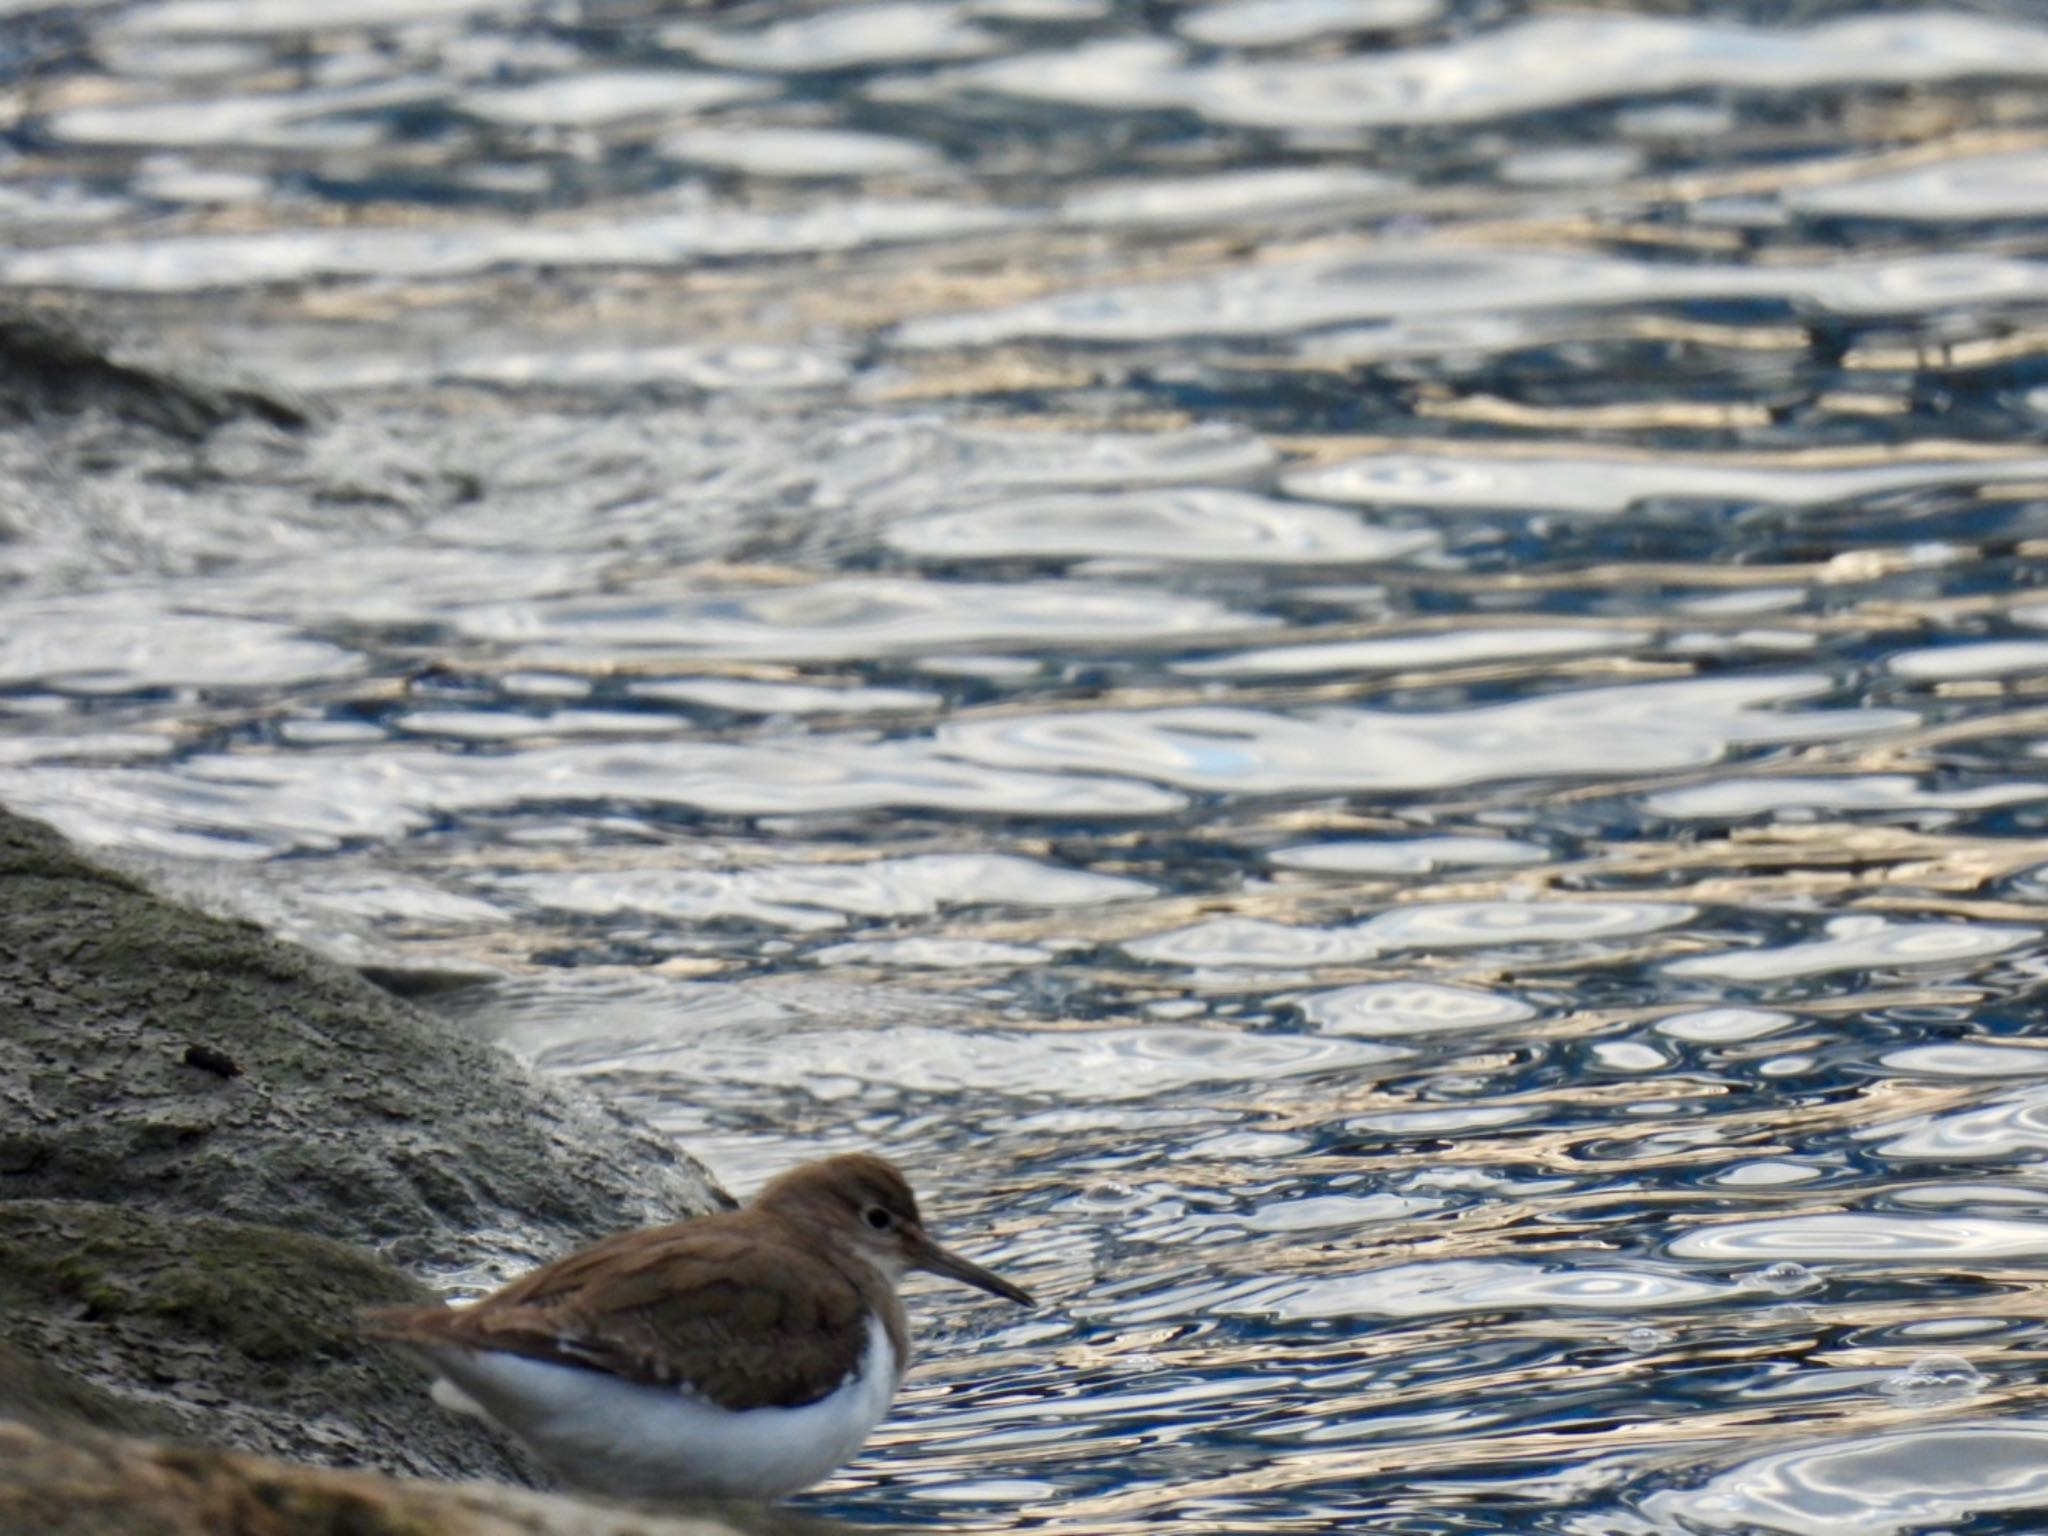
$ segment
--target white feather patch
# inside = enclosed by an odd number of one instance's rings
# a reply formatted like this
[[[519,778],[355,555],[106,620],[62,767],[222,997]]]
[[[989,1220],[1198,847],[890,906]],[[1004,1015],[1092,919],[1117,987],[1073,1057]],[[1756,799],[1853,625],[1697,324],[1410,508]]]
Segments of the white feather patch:
[[[828,1396],[797,1408],[722,1409],[685,1389],[638,1384],[598,1371],[499,1352],[438,1348],[432,1352],[449,1380],[436,1384],[435,1399],[455,1408],[441,1389],[516,1435],[567,1479],[595,1492],[638,1498],[720,1497],[778,1499],[821,1480],[855,1454],[885,1414],[898,1384],[900,1366],[880,1318],[869,1317],[868,1345],[859,1366]]]

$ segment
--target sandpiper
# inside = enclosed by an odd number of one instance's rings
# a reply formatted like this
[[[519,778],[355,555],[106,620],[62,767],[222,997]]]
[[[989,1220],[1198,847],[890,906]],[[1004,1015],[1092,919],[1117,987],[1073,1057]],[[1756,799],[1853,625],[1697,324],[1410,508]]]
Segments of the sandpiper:
[[[781,1174],[741,1209],[612,1236],[523,1276],[471,1305],[386,1308],[365,1315],[369,1331],[419,1347],[442,1373],[436,1397],[489,1418],[522,1440],[570,1483],[619,1497],[778,1499],[818,1482],[854,1454],[887,1411],[908,1360],[907,1326],[896,1284],[912,1268],[953,1278],[1024,1305],[1034,1304],[1026,1291],[938,1245],[924,1230],[913,1193],[899,1169],[878,1156],[852,1153],[807,1164]]]

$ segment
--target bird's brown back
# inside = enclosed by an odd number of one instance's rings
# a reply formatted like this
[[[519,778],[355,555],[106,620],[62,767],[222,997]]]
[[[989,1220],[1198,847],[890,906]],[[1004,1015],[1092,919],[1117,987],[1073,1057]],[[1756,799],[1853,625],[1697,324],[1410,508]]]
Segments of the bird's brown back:
[[[671,1226],[619,1234],[535,1270],[468,1307],[388,1308],[365,1315],[370,1332],[425,1347],[487,1349],[610,1373],[646,1385],[688,1386],[708,1400],[729,1409],[800,1406],[830,1393],[861,1363],[868,1342],[867,1304],[872,1299],[888,1328],[900,1368],[906,1343],[902,1312],[891,1285],[855,1258],[823,1254],[801,1231],[759,1209],[711,1214]]]

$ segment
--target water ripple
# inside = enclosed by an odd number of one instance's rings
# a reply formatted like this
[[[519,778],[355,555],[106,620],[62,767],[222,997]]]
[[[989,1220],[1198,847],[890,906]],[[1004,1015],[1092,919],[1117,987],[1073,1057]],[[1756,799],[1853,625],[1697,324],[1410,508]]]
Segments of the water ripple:
[[[1663,1529],[1776,1532],[1789,1536],[1835,1536],[1850,1530],[1880,1536],[1950,1527],[1985,1512],[2048,1507],[2048,1426],[2024,1419],[1994,1423],[1924,1426],[1847,1439],[1760,1456],[1717,1475],[1698,1488],[1657,1492],[1642,1501],[1642,1509]]]
[[[1538,1010],[1517,998],[1442,983],[1388,982],[1365,984],[1305,995],[1295,1003],[1307,1020],[1323,1032],[1366,1037],[1401,1036],[1482,1029],[1534,1018]]]
[[[1952,1403],[1976,1395],[1987,1384],[1985,1376],[1963,1357],[1949,1354],[1930,1354],[1918,1358],[1885,1380],[1879,1389],[1887,1396],[1907,1406],[1928,1407]]]
[[[1550,853],[1542,846],[1514,839],[1467,836],[1442,836],[1403,839],[1349,840],[1299,845],[1273,850],[1266,858],[1277,867],[1318,872],[1390,874],[1423,873],[1439,869],[1514,865],[1544,862]]]
[[[758,716],[853,715],[929,712],[943,704],[942,695],[922,690],[890,687],[832,686],[705,676],[630,683],[628,691],[638,698]]]
[[[990,1532],[1670,1536],[1679,1530],[2027,1533],[2040,1526],[2048,1076],[2037,1030],[2048,907],[2044,762],[2048,23],[2025,4],[1448,3],[1444,0],[879,0],[757,7],[482,0],[0,0],[23,113],[0,194],[0,286],[114,341],[114,377],[77,391],[46,369],[0,438],[0,798],[132,856],[168,888],[388,973],[473,983],[438,1006],[551,1072],[587,1079],[745,1190],[807,1155],[874,1147],[908,1165],[940,1231],[1044,1297],[1029,1315],[922,1284],[906,1408],[813,1510]]]
[[[1689,1011],[1667,1016],[1655,1025],[1658,1031],[1674,1038],[1696,1043],[1717,1044],[1750,1040],[1781,1031],[1797,1022],[1796,1015],[1778,1010],[1728,1007]]]
[[[929,937],[892,940],[857,941],[825,946],[812,951],[809,958],[819,965],[872,966],[888,969],[965,970],[985,971],[1040,964],[1053,958],[1051,951],[1040,947],[991,941]]]
[[[1028,498],[908,520],[893,525],[884,536],[889,546],[912,556],[937,560],[1136,558],[1174,562],[1222,561],[1286,564],[1378,563],[1436,548],[1441,538],[1428,530],[1375,529],[1350,512],[1232,491],[1197,488]]]
[[[1646,795],[1642,804],[1651,814],[1676,819],[1735,819],[1794,810],[1810,811],[1978,810],[2048,798],[2048,787],[2022,783],[1994,784],[1949,790],[1935,789],[1908,775],[1876,774],[1852,778],[1764,778],[1721,781]]]
[[[1520,313],[1614,309],[1630,305],[1752,299],[1809,304],[1846,315],[1907,314],[1940,302],[1960,307],[2037,303],[2048,293],[2048,263],[1985,254],[1913,254],[1803,266],[1663,265],[1580,251],[1493,249],[1391,241],[1362,253],[1238,267],[1207,275],[1065,292],[1003,308],[917,317],[897,327],[895,342],[907,350],[993,346],[1027,339],[1126,344],[1274,335],[1345,325],[1470,321],[1494,329]],[[1300,496],[1404,503],[1404,497],[1374,485],[1412,483],[1417,505],[1512,506],[1528,495],[1550,510],[1612,512],[1646,487],[1706,501],[1750,498],[1816,501],[1981,477],[2039,479],[2040,458],[1968,458],[1949,463],[1763,468],[1751,463],[1606,457],[1577,450],[1531,462],[1395,452],[1369,454],[1348,471],[1309,468],[1283,484]],[[1432,351],[1453,338],[1436,336]]]
[[[994,645],[1060,648],[1118,641],[1180,644],[1197,635],[1259,628],[1271,621],[1204,599],[1144,589],[1048,582],[1030,586],[845,578],[790,587],[665,595],[651,593],[473,606],[450,616],[466,635],[518,646],[527,654],[612,656],[625,649],[761,660],[846,661],[947,647]]]
[[[819,178],[898,175],[939,170],[945,158],[933,147],[911,139],[839,129],[768,126],[714,127],[697,125],[661,141],[660,151],[674,159],[715,166],[755,176],[794,178]]]
[[[1216,968],[1251,967],[1291,968],[1356,962],[1377,953],[1376,947],[1356,929],[1332,930],[1300,927],[1250,918],[1217,918],[1174,931],[1125,942],[1121,948],[1135,959],[1154,963]]]
[[[1695,909],[1678,904],[1654,902],[1481,902],[1420,903],[1390,909],[1354,926],[1332,929],[1301,927],[1242,917],[1218,918],[1123,944],[1126,953],[1149,962],[1222,969],[1249,966],[1296,967],[1357,962],[1400,949],[1431,950],[1537,943],[1577,942],[1639,935],[1685,922]]]
[[[1920,681],[1941,681],[1964,678],[2000,678],[2048,671],[2048,641],[2013,640],[1927,647],[1897,653],[1887,660],[1887,668],[1896,675]]]
[[[1763,708],[1827,690],[1826,678],[1794,675],[1702,679],[1560,693],[1502,704],[1425,713],[1380,710],[1318,711],[1294,717],[1228,707],[1083,712],[950,722],[938,732],[942,751],[995,766],[1128,774],[1197,789],[1260,793],[1421,790],[1553,774],[1603,777],[1714,762],[1735,744],[1839,738],[1896,729],[1916,718],[1898,710],[1851,709],[1799,712]]]
[[[1181,797],[1125,781],[991,771],[938,759],[916,743],[732,744],[712,741],[538,747],[513,757],[390,749],[375,756],[298,754],[288,757],[212,755],[186,759],[177,770],[34,767],[9,777],[9,801],[90,845],[150,849],[199,857],[256,858],[297,848],[331,848],[346,840],[395,840],[445,815],[579,801],[672,805],[732,815],[756,816],[900,808],[1057,818],[1164,814],[1182,806]]]
[[[1562,1267],[1502,1261],[1451,1260],[1390,1267],[1308,1283],[1277,1281],[1264,1291],[1223,1305],[1226,1314],[1265,1317],[1280,1322],[1358,1317],[1415,1318],[1490,1311],[1567,1311],[1626,1312],[1644,1308],[1683,1307],[1708,1303],[1730,1295],[1730,1286],[1646,1270]]]
[[[1956,1217],[1932,1217],[1856,1212],[1734,1222],[1691,1230],[1668,1244],[1675,1257],[1730,1262],[1789,1259],[1808,1264],[1826,1261],[1890,1261],[1924,1263],[2037,1257],[2048,1253],[2048,1223]]]
[[[1803,944],[1686,957],[1666,963],[1665,969],[1673,975],[1743,981],[1773,981],[1845,971],[1964,963],[2009,952],[2041,937],[2041,929],[2006,925],[1947,923],[1896,923],[1868,915],[1837,918],[1826,925],[1830,938]]]
[[[316,18],[310,16],[302,0],[155,0],[127,9],[115,22],[116,36],[169,36],[189,38],[234,38],[303,34],[314,19],[322,28],[368,28],[457,21],[484,14],[515,9],[507,0],[321,0]]]
[[[629,912],[697,922],[734,918],[786,928],[811,931],[843,927],[849,919],[928,915],[945,908],[980,905],[1060,908],[1129,900],[1152,892],[1143,882],[1057,867],[1014,856],[990,854],[933,854],[833,864],[811,863],[742,870],[610,869],[597,873],[552,870],[492,876],[484,882],[489,891],[514,896],[540,909],[608,916]]]
[[[1439,46],[1296,60],[1189,65],[1180,51],[1149,40],[1113,40],[1054,56],[1028,55],[962,69],[957,86],[1090,107],[1185,107],[1218,122],[1264,128],[1320,131],[1465,122],[1552,109],[1613,96],[1710,87],[1791,90],[1855,81],[1932,82],[1985,72],[2009,76],[2048,75],[2048,35],[2035,28],[1954,13],[1924,12],[1847,18],[1799,31],[1748,29],[1685,19],[1602,13],[1536,16]],[[1122,80],[1130,94],[1120,102],[1109,88]]]
[[[687,259],[820,253],[897,242],[926,241],[1007,227],[1016,216],[998,208],[922,200],[853,199],[834,206],[775,212],[732,203],[590,223],[468,223],[416,228],[309,228],[169,236],[142,247],[128,241],[46,248],[0,254],[0,282],[21,286],[171,293],[347,277],[453,279],[508,264],[554,268],[645,266],[665,268]]]
[[[2030,1089],[1971,1109],[1883,1128],[1872,1134],[1890,1134],[1877,1148],[1882,1156],[1897,1159],[1928,1159],[1946,1162],[2018,1157],[2048,1148],[2048,1089]]]
[[[199,97],[81,106],[53,113],[44,122],[44,130],[58,141],[90,146],[168,146],[187,149],[233,145],[279,149],[336,148],[338,134],[351,148],[364,148],[364,139],[383,136],[364,119],[346,130],[337,126],[343,115],[419,105],[440,95],[444,88],[428,76],[413,76],[303,90],[242,95],[219,93]]]
[[[273,689],[347,677],[362,671],[367,661],[360,653],[303,634],[289,624],[167,608],[158,595],[118,591],[83,600],[70,599],[39,603],[11,601],[7,626],[0,633],[0,685],[36,684],[74,694],[129,694],[162,688]]]
[[[2048,460],[2033,457],[2002,460],[1983,458],[1817,467],[1655,458],[1533,457],[1464,457],[1397,453],[1366,456],[1288,474],[1283,481],[1290,493],[1332,501],[1454,509],[1536,511],[1587,516],[1616,516],[1649,500],[1812,505],[1922,488],[2040,479],[2048,470]]]
[[[1190,177],[1149,177],[1141,180],[1096,182],[1063,196],[1056,212],[1065,221],[1083,226],[1149,228],[1216,224],[1227,220],[1274,219],[1331,221],[1355,214],[1362,208],[1386,203],[1407,184],[1399,178],[1351,167],[1271,167]]]
[[[1338,1230],[1354,1231],[1372,1223],[1402,1220],[1442,1208],[1444,1201],[1424,1197],[1379,1193],[1368,1195],[1329,1195],[1280,1200],[1224,1220],[1255,1231],[1279,1233]]]
[[[1891,1071],[1947,1077],[2005,1078],[2048,1073],[2048,1050],[2022,1045],[1995,1045],[1979,1041],[1955,1041],[1888,1051],[1880,1060]]]
[[[725,393],[813,390],[844,383],[851,373],[844,359],[822,350],[754,344],[725,347],[683,345],[650,347],[581,345],[559,350],[458,350],[439,355],[425,369],[402,358],[357,360],[348,370],[328,373],[329,387],[386,388],[429,372],[436,378],[558,390],[576,390],[659,385]]]
[[[1789,207],[1806,214],[1912,221],[1954,221],[2039,217],[2048,213],[2048,154],[2037,149],[1988,154],[1967,155],[1901,170],[1878,171],[1837,182],[1788,189],[1784,196]]]
[[[1336,1072],[1359,1074],[1399,1059],[1401,1053],[1385,1047],[1335,1039],[1162,1026],[1020,1032],[904,1024],[882,1033],[860,1027],[779,1032],[769,1038],[689,1035],[632,1052],[634,1070],[684,1076],[714,1069],[721,1081],[798,1087],[843,1080],[868,1084],[884,1095],[970,1093],[1078,1104],[1144,1100],[1169,1092]]]
[[[1174,664],[1173,670],[1190,676],[1251,677],[1413,670],[1513,661],[1527,662],[1630,650],[1644,645],[1649,637],[1634,631],[1588,628],[1493,628],[1489,627],[1346,641],[1269,647]]]
[[[692,22],[675,22],[662,29],[661,38],[667,46],[684,48],[713,63],[736,68],[780,72],[828,71],[922,60],[968,57],[988,52],[996,46],[995,36],[965,18],[959,5],[905,0],[901,3],[849,5],[748,30],[716,28]]]
[[[1445,0],[1222,0],[1190,10],[1177,21],[1177,30],[1194,41],[1220,47],[1271,47],[1357,32],[1376,32],[1420,25],[1436,18],[1444,9]]]
[[[673,118],[766,93],[767,84],[730,75],[698,74],[675,70],[620,71],[589,71],[498,88],[469,91],[462,99],[463,109],[489,120],[525,126],[590,127],[630,118]]]

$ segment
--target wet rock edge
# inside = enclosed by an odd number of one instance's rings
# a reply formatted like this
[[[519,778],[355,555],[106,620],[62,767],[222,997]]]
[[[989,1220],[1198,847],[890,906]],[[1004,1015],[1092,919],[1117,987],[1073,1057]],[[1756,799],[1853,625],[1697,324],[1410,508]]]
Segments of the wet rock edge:
[[[350,1321],[360,1305],[428,1296],[420,1274],[520,1265],[626,1226],[676,1219],[727,1200],[699,1165],[617,1111],[534,1077],[504,1053],[461,1034],[351,972],[250,927],[183,908],[81,855],[46,825],[0,810],[0,1439],[0,1530],[206,1530],[195,1508],[119,1508],[124,1495],[215,1497],[163,1468],[202,1464],[233,1484],[325,1486],[306,1462],[436,1478],[536,1482],[535,1470],[486,1427],[432,1405],[420,1369],[396,1350],[360,1340]],[[462,1490],[445,1525],[392,1484],[361,1497],[407,1508],[405,1530],[469,1530],[490,1491]],[[264,1531],[329,1530],[309,1504],[304,1523],[281,1506]],[[488,1529],[555,1529],[523,1506]]]

